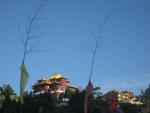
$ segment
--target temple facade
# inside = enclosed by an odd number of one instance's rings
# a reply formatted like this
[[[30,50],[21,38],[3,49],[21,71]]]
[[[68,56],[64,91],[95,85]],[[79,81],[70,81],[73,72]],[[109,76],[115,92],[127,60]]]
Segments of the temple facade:
[[[64,94],[66,89],[68,89],[73,92],[75,92],[77,88],[73,86],[69,85],[69,81],[64,75],[60,74],[53,74],[52,76],[47,79],[46,79],[43,77],[35,83],[32,87],[34,94],[34,95],[38,95],[44,93],[49,93],[54,94],[58,97],[62,94]]]
[[[133,92],[127,91],[121,91],[123,92],[119,92],[118,95],[118,100],[121,102],[129,102],[134,99],[134,95]]]

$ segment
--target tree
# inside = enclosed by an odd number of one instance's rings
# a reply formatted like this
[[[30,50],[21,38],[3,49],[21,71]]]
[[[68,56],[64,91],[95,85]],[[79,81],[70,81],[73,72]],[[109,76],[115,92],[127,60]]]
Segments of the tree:
[[[133,104],[127,103],[120,103],[120,108],[122,109],[123,113],[141,113],[141,110],[139,106]]]
[[[83,113],[83,106],[84,102],[85,92],[84,90],[80,92],[77,90],[76,91],[72,96],[69,102],[69,107],[68,105],[69,111],[69,112],[74,113]]]
[[[8,84],[9,85],[4,85],[3,88],[3,93],[6,97],[8,95],[9,96],[15,94],[14,91],[10,85]]]
[[[13,100],[15,98],[16,94],[13,89],[9,84],[6,85],[5,83],[2,88],[1,86],[0,89],[0,93],[1,99],[10,100],[10,99]],[[13,99],[13,97],[14,97],[14,98]]]
[[[47,34],[51,27],[50,28],[50,24],[45,22],[46,18],[43,17],[43,12],[45,8],[47,1],[48,0],[40,0],[40,2],[35,11],[34,10],[32,16],[28,16],[28,19],[25,27],[22,31],[21,26],[22,25],[18,24],[18,29],[20,36],[20,38],[24,48],[23,55],[23,61],[25,61],[27,55],[34,52],[44,52],[41,50],[36,50],[36,47],[38,43],[43,36]]]
[[[116,90],[112,90],[110,91],[104,95],[106,101],[108,101],[112,99],[114,99],[118,100],[118,91]]]
[[[12,87],[8,84],[6,85],[2,85],[4,86],[0,88],[1,92],[0,97],[0,101],[1,107],[0,111],[3,113],[17,112],[17,102],[18,98]]]
[[[72,96],[69,103],[68,110],[69,108],[68,112],[75,113],[83,113],[83,109],[85,94],[86,93],[85,90],[84,90],[80,92],[77,90]],[[92,89],[94,89],[93,95],[89,96],[88,101],[89,106],[88,109],[88,113],[102,113],[103,109],[106,109],[107,103],[103,101],[100,101],[100,98],[95,98],[94,95],[95,91],[97,92],[96,90],[100,88],[98,87]]]
[[[93,93],[94,97],[98,97],[102,95],[102,93],[100,91],[101,88],[98,86],[93,88]]]
[[[144,109],[143,107],[143,111],[144,111],[148,113],[150,113],[150,84],[149,87],[143,92],[142,90],[142,101],[145,107]]]
[[[89,65],[91,65],[90,68],[89,80],[90,80],[93,74],[93,70],[96,56],[99,48],[102,46],[103,40],[102,34],[106,31],[105,26],[112,15],[112,12],[110,15],[106,15],[104,20],[101,24],[97,22],[95,22],[98,27],[98,31],[97,32],[91,31],[91,33],[93,36],[94,45],[92,46],[87,46],[86,48],[90,51],[92,58],[91,64]]]

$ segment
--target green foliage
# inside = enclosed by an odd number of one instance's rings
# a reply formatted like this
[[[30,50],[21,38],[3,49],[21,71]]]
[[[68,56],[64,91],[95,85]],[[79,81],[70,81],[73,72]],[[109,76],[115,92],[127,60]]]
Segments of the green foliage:
[[[23,113],[51,113],[55,111],[55,108],[52,97],[51,95],[47,93],[38,95],[36,96],[32,96],[31,92],[30,94],[25,96],[24,100],[23,109]]]
[[[22,105],[22,109],[23,113],[81,113],[85,112],[83,110],[85,95],[85,90],[81,91],[77,91],[73,93],[71,90],[67,89],[65,93],[66,94],[61,95],[60,100],[48,93],[46,93],[34,96],[32,92],[24,92],[24,104]],[[15,94],[13,89],[12,89],[10,85],[5,85],[2,87],[0,87],[0,105],[1,103],[2,107],[0,107],[0,113],[20,113],[21,105],[19,97]],[[106,99],[100,98],[99,94],[102,94],[100,93],[100,89],[101,88],[97,87],[93,89],[93,95],[89,96],[88,101],[88,113],[102,113],[107,112],[108,108],[108,100]],[[139,107],[139,106],[128,104],[120,104],[120,108],[122,109],[124,113],[142,113]],[[69,98],[70,100],[68,104],[68,106],[61,106],[57,107],[57,102],[61,101],[64,98]],[[112,96],[116,97],[117,93],[116,91],[111,91],[106,95],[108,98]],[[149,113],[147,112],[142,112],[145,113]]]
[[[108,101],[112,99],[113,98],[118,99],[118,92],[115,90],[111,90],[113,91],[109,91],[106,95],[105,93],[105,97],[106,101]]]
[[[97,87],[93,89],[93,96],[92,94],[88,99],[88,113],[102,113],[102,111],[107,109],[107,102],[102,100],[100,100],[99,95],[95,96],[97,97],[94,96],[95,94],[100,94],[100,90],[99,92],[100,88],[98,87]],[[85,90],[81,91],[82,92],[77,91],[73,94],[69,103],[69,112],[72,113],[81,113],[85,112],[83,110],[85,95]]]
[[[100,91],[101,88],[97,86],[98,87],[94,87],[93,89],[93,93],[94,97],[98,97],[102,95],[102,93]]]
[[[141,96],[141,100],[143,103],[144,104],[142,108],[143,112],[150,113],[150,84],[149,86],[144,92],[142,89],[141,94],[142,92]]]
[[[69,111],[72,113],[83,113],[83,107],[84,103],[85,91],[84,90],[81,92],[80,92],[77,90],[72,96],[69,103],[69,109],[70,107]]]
[[[92,95],[89,99],[88,107],[89,105],[88,110],[88,112],[91,113],[102,113],[102,112],[107,110],[107,102],[102,100],[99,99],[101,98],[93,98]]]
[[[15,95],[13,94],[15,94],[13,89],[12,88],[9,84],[7,85],[4,84],[3,87],[0,88],[1,94],[5,96]]]
[[[127,103],[122,103],[121,102],[120,107],[123,111],[125,113],[141,113],[141,109],[140,106],[135,105]]]
[[[0,87],[0,102],[1,106],[0,111],[2,113],[8,113],[12,112],[12,111],[17,113],[17,107],[18,105],[17,100],[18,98],[14,92],[14,91],[10,85],[9,84],[7,85],[3,85],[3,87]]]
[[[0,104],[2,104],[4,100],[6,101],[13,100],[17,101],[18,99],[18,98],[14,92],[14,91],[10,85],[9,84],[7,85],[3,85],[3,87],[0,87]]]

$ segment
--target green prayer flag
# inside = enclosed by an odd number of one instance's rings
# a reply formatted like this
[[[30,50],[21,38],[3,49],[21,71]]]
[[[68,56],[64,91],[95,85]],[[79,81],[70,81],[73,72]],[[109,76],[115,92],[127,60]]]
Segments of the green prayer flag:
[[[24,61],[21,65],[21,72],[20,85],[20,100],[22,105],[24,101],[23,100],[24,90],[27,83],[28,79],[29,78],[28,73],[25,66]]]

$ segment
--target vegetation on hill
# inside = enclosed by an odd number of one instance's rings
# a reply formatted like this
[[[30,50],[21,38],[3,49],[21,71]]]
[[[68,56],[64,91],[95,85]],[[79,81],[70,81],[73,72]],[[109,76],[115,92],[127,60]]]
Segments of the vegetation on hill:
[[[85,90],[79,91],[78,90],[74,93],[68,90],[66,90],[66,93],[58,98],[57,99],[54,95],[47,93],[42,94],[35,96],[34,96],[32,92],[25,92],[24,99],[23,109],[23,113],[83,113],[83,109],[85,94]],[[0,87],[0,113],[20,113],[21,105],[19,97],[16,94],[10,85],[2,85],[4,86]],[[108,110],[108,101],[109,95],[113,95],[112,94],[110,91],[108,96],[107,94],[107,99],[102,99],[101,96],[101,92],[98,90],[101,88],[97,87],[93,89],[93,96],[92,94],[89,98],[88,109],[88,113],[109,113]],[[127,103],[120,103],[120,109],[125,113],[150,113],[149,108],[150,97],[149,99],[150,92],[150,88],[147,88],[141,95],[141,102],[142,100],[144,104],[140,106],[134,105]],[[66,106],[60,105],[62,106],[58,106],[58,103],[62,101],[64,97],[69,99],[68,105]]]

